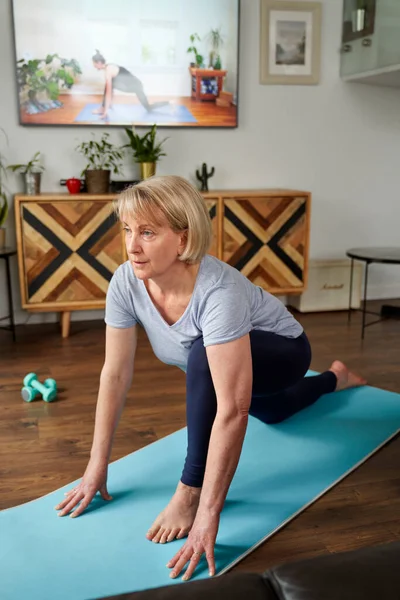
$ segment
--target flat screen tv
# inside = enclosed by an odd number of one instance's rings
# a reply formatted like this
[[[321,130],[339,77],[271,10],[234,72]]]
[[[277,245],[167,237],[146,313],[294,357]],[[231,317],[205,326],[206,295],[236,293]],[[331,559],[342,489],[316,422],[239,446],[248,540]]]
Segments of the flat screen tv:
[[[232,128],[238,125],[238,73],[240,0],[34,0],[12,0],[19,115],[21,125],[108,126],[148,126],[155,123],[159,127],[183,127]]]

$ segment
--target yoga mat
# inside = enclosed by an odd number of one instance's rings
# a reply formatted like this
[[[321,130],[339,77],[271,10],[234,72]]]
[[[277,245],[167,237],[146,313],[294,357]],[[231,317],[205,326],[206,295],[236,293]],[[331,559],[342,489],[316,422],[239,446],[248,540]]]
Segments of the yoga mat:
[[[53,507],[61,501],[64,491],[71,489],[71,484],[37,500],[0,512],[0,597],[4,600],[72,600],[86,600],[166,585],[182,583],[180,578],[172,580],[165,565],[186,541],[182,540],[159,546],[145,539],[145,535],[153,520],[168,502],[180,477],[186,450],[186,429],[177,432],[111,464],[109,470],[109,490],[115,499],[108,504],[97,497],[87,511],[78,519],[58,518]],[[400,430],[400,395],[371,387],[365,387],[323,396],[319,401],[281,424],[269,426],[250,418],[241,458],[222,513],[215,554],[218,574],[224,573],[365,460]],[[208,578],[207,562],[203,557],[193,579]]]
[[[133,104],[114,104],[108,113],[106,118],[101,118],[98,114],[93,114],[93,110],[100,108],[101,104],[87,104],[75,119],[75,122],[108,123],[117,123],[127,125],[134,123],[146,123],[159,125],[169,123],[196,123],[197,121],[191,113],[185,106],[172,104],[155,109],[149,112],[141,105]]]

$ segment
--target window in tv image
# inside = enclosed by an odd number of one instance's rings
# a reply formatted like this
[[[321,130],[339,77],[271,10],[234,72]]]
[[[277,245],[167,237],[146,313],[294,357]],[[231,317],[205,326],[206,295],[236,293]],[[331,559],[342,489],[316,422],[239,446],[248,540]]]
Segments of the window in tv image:
[[[239,0],[121,0],[35,0],[35,10],[31,11],[31,0],[13,0],[13,12],[16,72],[20,120],[23,125],[149,126],[155,123],[160,127],[236,127],[238,103]]]

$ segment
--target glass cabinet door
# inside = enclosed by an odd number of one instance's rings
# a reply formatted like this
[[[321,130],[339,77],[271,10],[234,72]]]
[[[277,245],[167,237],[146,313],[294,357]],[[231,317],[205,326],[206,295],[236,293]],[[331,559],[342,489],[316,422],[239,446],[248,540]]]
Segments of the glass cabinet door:
[[[400,64],[400,0],[377,0],[377,27],[374,38],[374,43],[377,47],[377,68],[389,67],[393,65]]]
[[[375,69],[377,62],[376,48],[373,42],[376,25],[376,5],[379,0],[344,0],[343,5],[343,13],[341,55],[341,67],[340,71],[342,77],[349,76]]]
[[[344,0],[343,5],[342,43],[345,44],[364,37],[372,35],[374,32],[375,21],[376,3],[377,0]]]
[[[343,7],[342,41],[341,46],[341,63],[340,72],[342,77],[355,75],[390,67],[394,65],[400,65],[400,0],[344,0]]]

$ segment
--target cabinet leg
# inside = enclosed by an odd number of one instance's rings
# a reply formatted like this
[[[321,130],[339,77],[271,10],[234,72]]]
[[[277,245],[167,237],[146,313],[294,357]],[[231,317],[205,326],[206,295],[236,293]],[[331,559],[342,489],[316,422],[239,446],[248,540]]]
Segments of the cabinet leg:
[[[62,337],[65,338],[69,337],[70,330],[70,326],[71,312],[66,311],[61,313],[61,321]]]

